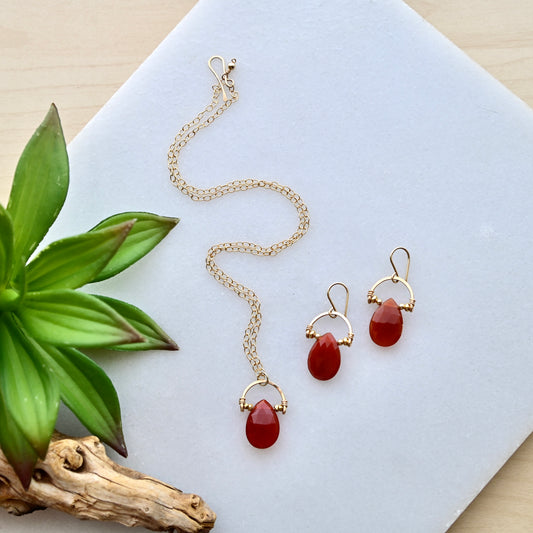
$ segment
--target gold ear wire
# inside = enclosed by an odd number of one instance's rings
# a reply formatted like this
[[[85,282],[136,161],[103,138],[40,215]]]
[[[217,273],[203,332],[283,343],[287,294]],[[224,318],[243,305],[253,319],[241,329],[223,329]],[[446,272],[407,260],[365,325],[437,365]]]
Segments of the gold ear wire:
[[[344,313],[343,313],[346,317],[347,313],[348,306],[349,300],[349,291],[347,287],[344,283],[340,282],[336,282],[336,283],[331,284],[327,291],[327,297],[332,307],[331,311],[337,312],[337,310],[332,300],[332,298],[330,292],[333,287],[339,285],[343,287],[345,289],[346,293],[346,297]]]
[[[335,318],[340,317],[345,323],[348,329],[348,333],[346,337],[337,340],[337,344],[340,346],[344,345],[350,347],[354,339],[354,333],[351,324],[346,315],[349,301],[349,291],[346,285],[341,282],[336,282],[329,286],[327,293],[327,297],[332,307],[331,309],[320,314],[313,319],[306,328],[306,338],[313,338],[317,340],[322,336],[313,329],[315,322],[325,317]],[[338,284],[346,290],[346,297],[344,313],[340,313],[335,306],[330,293],[331,289]]]
[[[399,276],[398,271],[394,263],[393,258],[394,253],[399,250],[403,250],[406,253],[407,257],[407,268],[405,277],[403,278],[407,283],[408,279],[410,264],[410,255],[408,250],[404,247],[397,247],[391,252],[390,257],[390,261],[392,266],[394,270],[394,273],[392,277],[392,281],[395,282],[397,281],[396,278],[400,278],[402,276]]]
[[[405,286],[409,292],[410,298],[408,303],[399,305],[400,309],[405,311],[412,312],[415,305],[415,300],[413,290],[408,282],[408,278],[410,266],[410,252],[404,247],[397,247],[390,253],[390,261],[394,271],[392,275],[381,279],[374,284],[367,294],[367,300],[369,304],[375,303],[379,306],[383,304],[382,300],[375,295],[375,289],[384,282],[391,281],[395,284],[399,282]],[[405,278],[402,278],[399,274],[395,264],[394,265],[393,256],[399,250],[403,250],[407,256],[407,266]]]

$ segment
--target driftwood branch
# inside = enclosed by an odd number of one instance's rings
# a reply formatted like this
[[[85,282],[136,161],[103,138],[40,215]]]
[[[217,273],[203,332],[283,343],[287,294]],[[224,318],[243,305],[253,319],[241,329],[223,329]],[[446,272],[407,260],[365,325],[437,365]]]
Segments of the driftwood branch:
[[[25,490],[4,456],[0,451],[0,505],[17,516],[48,507],[63,511],[81,519],[91,519],[103,521],[114,521],[130,527],[141,526],[154,531],[175,531],[179,533],[206,533],[213,528],[216,517],[199,496],[185,493],[160,481],[115,463],[107,457],[104,447],[95,436],[76,439],[57,434],[51,443],[45,460],[37,463],[29,489]]]

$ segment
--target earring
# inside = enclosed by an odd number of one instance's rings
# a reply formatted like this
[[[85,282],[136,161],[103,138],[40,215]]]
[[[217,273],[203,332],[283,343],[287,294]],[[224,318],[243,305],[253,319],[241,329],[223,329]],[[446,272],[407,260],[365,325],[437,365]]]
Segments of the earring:
[[[386,347],[394,345],[399,339],[401,335],[403,326],[403,319],[401,310],[412,312],[415,305],[413,290],[407,281],[409,272],[410,262],[410,255],[407,249],[403,247],[397,247],[390,253],[390,261],[394,270],[393,274],[376,282],[368,292],[368,304],[376,303],[379,306],[372,316],[369,327],[370,336],[374,342],[380,346]],[[375,296],[374,291],[378,286],[387,281],[391,281],[395,283],[401,282],[408,290],[410,294],[410,299],[408,304],[403,304],[399,305],[391,297],[384,302]],[[405,278],[401,278],[394,263],[393,258],[394,253],[399,250],[403,250],[407,256],[407,268]]]
[[[339,346],[344,345],[351,346],[354,338],[352,327],[346,316],[348,307],[349,297],[349,292],[347,286],[340,282],[336,282],[329,287],[327,293],[327,297],[331,305],[331,309],[315,317],[306,328],[306,337],[317,339],[309,353],[308,360],[308,368],[312,376],[319,380],[325,381],[334,377],[337,373],[339,369],[341,361]],[[314,325],[319,319],[328,316],[334,319],[338,317],[342,318],[348,327],[348,335],[340,340],[336,340],[332,333],[329,332],[323,335],[319,335],[313,328]],[[330,293],[331,289],[337,285],[344,287],[346,294],[346,299],[344,313],[338,312],[332,300]]]

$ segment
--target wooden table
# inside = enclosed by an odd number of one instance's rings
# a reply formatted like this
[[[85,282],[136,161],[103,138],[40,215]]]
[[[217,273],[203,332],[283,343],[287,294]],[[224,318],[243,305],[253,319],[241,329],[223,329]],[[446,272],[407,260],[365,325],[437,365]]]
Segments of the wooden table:
[[[67,140],[71,140],[188,11],[196,0],[119,0],[97,3],[87,0],[26,0],[22,2],[0,0],[2,18],[0,24],[0,144],[0,202],[6,202],[14,169],[22,149],[52,101],[58,105]],[[528,104],[533,106],[533,2],[527,0],[405,0],[412,7]],[[448,533],[524,533],[533,531],[533,435],[521,447],[451,528]]]

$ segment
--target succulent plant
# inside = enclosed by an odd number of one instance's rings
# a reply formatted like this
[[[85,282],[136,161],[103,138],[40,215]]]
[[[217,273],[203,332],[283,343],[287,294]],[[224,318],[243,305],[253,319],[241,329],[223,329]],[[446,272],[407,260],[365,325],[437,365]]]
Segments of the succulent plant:
[[[176,344],[153,320],[137,307],[115,299],[76,290],[88,283],[104,280],[121,272],[146,254],[169,233],[179,220],[146,213],[120,213],[104,220],[86,233],[53,242],[28,262],[63,206],[69,185],[69,167],[64,137],[56,107],[52,105],[46,117],[25,148],[17,166],[7,208],[0,205],[0,446],[24,486],[29,487],[36,460],[45,456],[56,423],[60,401],[70,408],[87,429],[122,455],[127,455],[123,434],[118,396],[109,378],[97,364],[79,349],[105,348],[120,350],[177,349]]]

